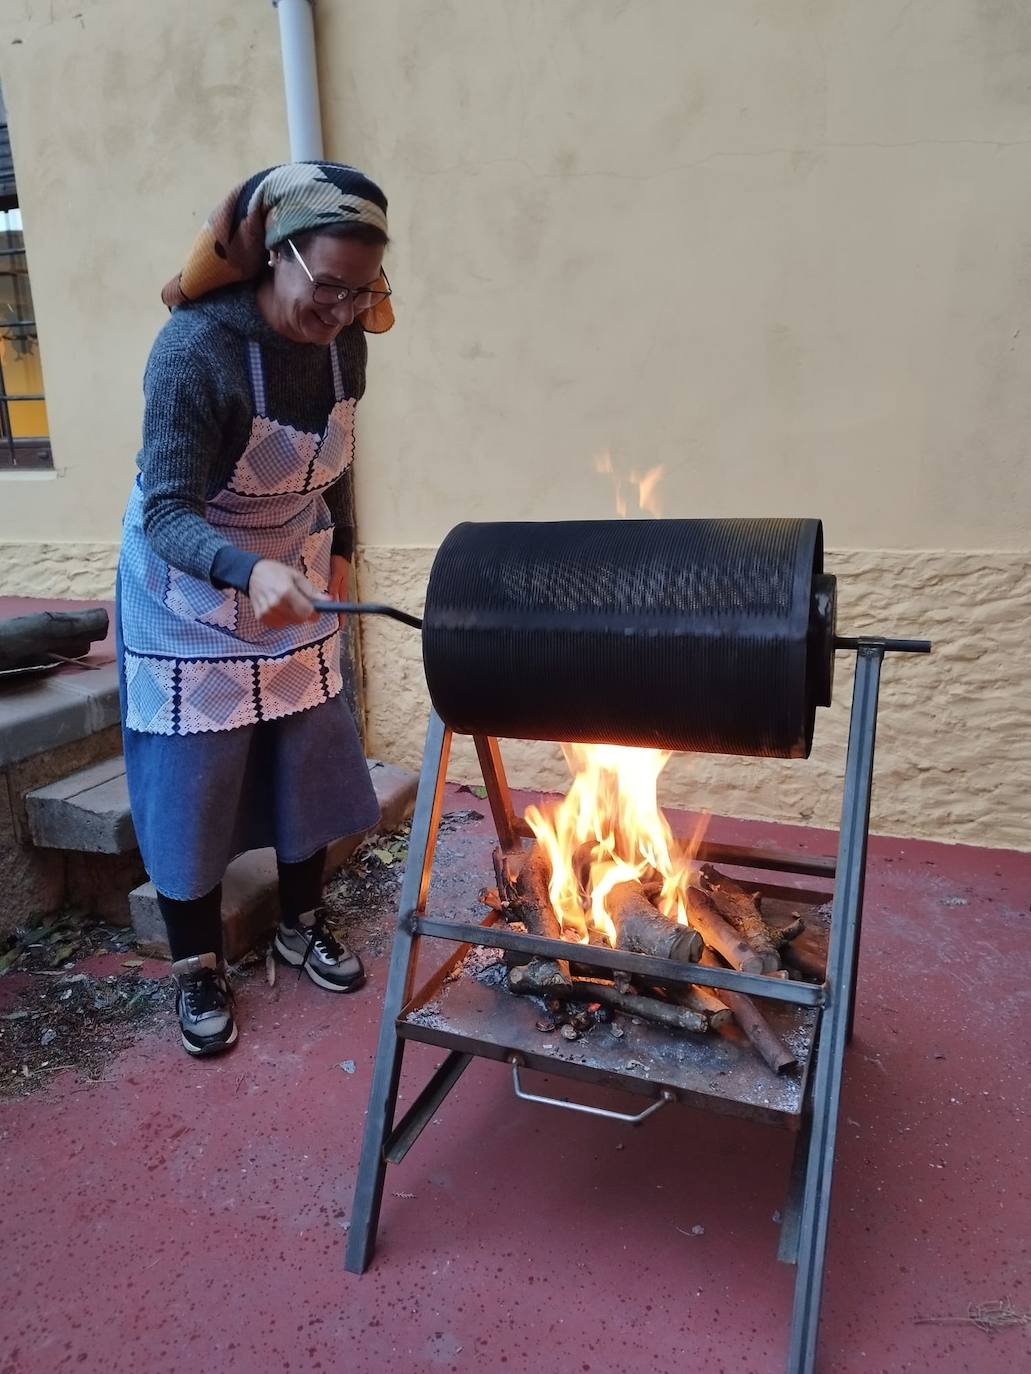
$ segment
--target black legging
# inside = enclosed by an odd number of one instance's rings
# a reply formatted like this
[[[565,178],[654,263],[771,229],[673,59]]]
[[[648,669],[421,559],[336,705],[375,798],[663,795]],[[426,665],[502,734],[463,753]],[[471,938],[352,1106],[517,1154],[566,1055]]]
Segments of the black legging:
[[[220,883],[214,890],[197,899],[181,901],[158,894],[158,903],[165,923],[173,961],[207,953],[214,953],[221,959],[223,955],[222,922],[221,915],[222,887]],[[286,863],[277,859],[281,919],[288,925],[296,925],[300,916],[318,907],[321,901],[326,850],[322,848],[309,858],[298,863]]]

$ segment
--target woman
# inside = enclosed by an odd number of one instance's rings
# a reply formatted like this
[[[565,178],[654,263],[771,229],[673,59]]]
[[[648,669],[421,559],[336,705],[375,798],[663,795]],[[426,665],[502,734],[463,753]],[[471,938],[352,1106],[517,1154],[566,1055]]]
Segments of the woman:
[[[228,195],[203,229],[184,270],[162,293],[172,313],[154,345],[145,374],[145,412],[138,474],[125,517],[118,589],[123,725],[129,791],[138,840],[168,931],[182,1044],[192,1055],[216,1054],[237,1042],[237,1029],[222,951],[221,882],[230,858],[248,848],[275,847],[279,873],[280,915],[274,951],[328,991],[352,992],[365,980],[361,962],[327,931],[320,902],[327,842],[373,826],[379,813],[359,740],[342,690],[339,621],[313,609],[317,598],[346,599],[354,536],[343,473],[352,460],[354,409],[365,388],[366,332],[383,332],[394,323],[382,258],[387,244],[386,200],[380,189],[357,170],[330,162],[283,165],[258,174]]]

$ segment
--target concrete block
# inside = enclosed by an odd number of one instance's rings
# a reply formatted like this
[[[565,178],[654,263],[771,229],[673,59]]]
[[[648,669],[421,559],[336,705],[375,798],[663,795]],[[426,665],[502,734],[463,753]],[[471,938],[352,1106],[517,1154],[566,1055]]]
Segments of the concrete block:
[[[100,732],[53,748],[25,759],[8,770],[8,776],[15,829],[18,839],[24,844],[32,843],[25,803],[28,794],[57,782],[95,764],[114,759],[121,761],[121,727],[115,724]]]
[[[223,884],[223,937],[227,960],[235,961],[268,938],[278,918],[277,868],[274,849],[263,849],[239,856],[228,867]],[[413,811],[418,778],[415,773],[370,759],[369,770],[381,809],[380,830],[396,829]],[[141,949],[166,958],[169,954],[163,921],[158,907],[156,891],[152,883],[146,883],[129,894],[129,905],[132,924]],[[328,848],[326,864],[327,876],[341,867],[348,860],[365,838],[365,833],[336,841]]]
[[[31,838],[36,846],[95,854],[123,854],[136,850],[137,844],[131,813],[124,763],[120,756],[96,764],[27,794],[25,802]]]
[[[380,807],[381,816],[376,831],[393,831],[410,817],[413,811],[418,780],[418,775],[407,769],[375,760],[368,760],[370,775]]]
[[[116,854],[63,852],[65,875],[65,902],[113,925],[131,926],[129,894],[147,879],[139,851],[134,849],[128,852]],[[41,849],[40,854],[55,853]]]
[[[27,678],[21,686],[7,685],[0,699],[0,768],[81,739],[118,724],[119,718],[118,681],[116,664],[108,664],[94,670],[79,670],[41,678]]]

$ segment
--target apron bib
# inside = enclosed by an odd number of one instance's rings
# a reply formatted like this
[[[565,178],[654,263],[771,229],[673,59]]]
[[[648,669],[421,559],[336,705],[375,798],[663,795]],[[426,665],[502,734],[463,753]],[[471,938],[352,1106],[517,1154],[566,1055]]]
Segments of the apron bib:
[[[337,696],[342,689],[338,617],[326,614],[304,624],[272,629],[259,624],[247,596],[233,588],[219,589],[164,562],[144,536],[142,484],[138,476],[125,515],[119,579],[128,729],[165,736],[229,730],[301,712]],[[355,400],[346,399],[336,346],[329,347],[336,400],[323,435],[304,433],[267,417],[264,376],[258,343],[248,344],[248,364],[255,403],[250,438],[225,487],[206,503],[206,520],[238,548],[295,567],[324,595],[329,581],[334,525],[322,494],[353,461]]]

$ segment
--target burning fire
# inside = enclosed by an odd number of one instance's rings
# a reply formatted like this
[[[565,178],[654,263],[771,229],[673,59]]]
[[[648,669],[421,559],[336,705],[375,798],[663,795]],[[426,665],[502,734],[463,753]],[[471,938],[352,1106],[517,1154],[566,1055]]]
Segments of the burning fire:
[[[543,809],[530,806],[525,817],[551,865],[550,899],[561,924],[587,943],[589,922],[614,946],[617,934],[606,907],[606,898],[617,884],[635,879],[652,885],[655,905],[670,918],[687,926],[686,895],[696,869],[693,861],[708,821],[703,814],[688,842],[676,842],[656,797],[658,780],[671,755],[664,751],[599,744],[562,745],[574,781],[564,799]],[[641,474],[632,470],[625,479],[617,471],[607,451],[595,457],[595,472],[612,480],[617,515],[628,517],[627,488],[633,491],[639,513],[658,517],[662,515],[657,490],[665,469],[658,465]]]
[[[614,946],[617,935],[606,907],[606,897],[618,883],[634,880],[655,885],[655,904],[666,915],[686,926],[686,893],[695,872],[694,858],[708,818],[702,815],[689,841],[676,841],[658,802],[657,782],[671,755],[664,751],[604,745],[563,745],[563,752],[574,778],[565,798],[542,808],[530,806],[525,817],[551,865],[550,899],[561,924],[588,942],[588,921]]]
[[[614,498],[617,514],[621,518],[627,518],[629,514],[626,490],[628,486],[634,489],[638,513],[658,518],[662,513],[656,489],[666,473],[662,465],[653,467],[642,474],[633,469],[625,479],[617,473],[610,453],[605,452],[595,457],[595,470],[600,475],[607,476],[612,480]]]

